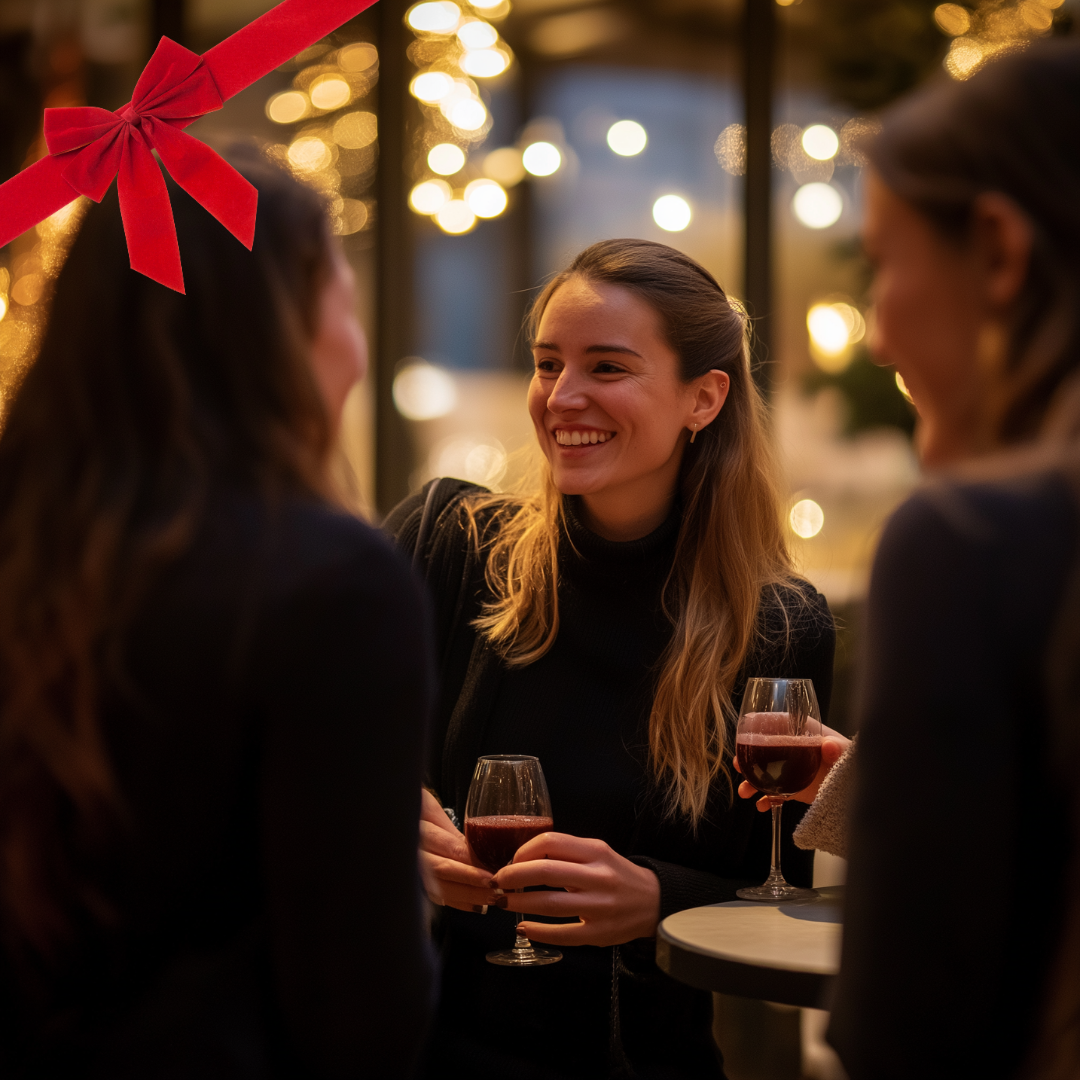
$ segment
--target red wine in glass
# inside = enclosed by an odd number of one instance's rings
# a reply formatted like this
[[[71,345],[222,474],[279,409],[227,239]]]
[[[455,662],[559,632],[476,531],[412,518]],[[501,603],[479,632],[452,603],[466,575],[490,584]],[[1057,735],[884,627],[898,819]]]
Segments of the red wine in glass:
[[[465,836],[477,860],[488,870],[494,873],[512,861],[518,849],[529,840],[553,827],[551,804],[540,762],[536,757],[524,755],[490,755],[479,757],[467,798],[465,820]],[[556,949],[534,946],[518,930],[513,948],[491,952],[486,955],[488,962],[502,966],[543,966],[562,960],[562,954]],[[519,927],[523,917],[518,913],[516,921]]]
[[[528,815],[493,815],[466,819],[465,827],[466,838],[473,852],[484,867],[494,873],[512,861],[517,850],[530,839],[553,828],[553,818]]]
[[[808,680],[755,678],[748,681],[744,695],[736,735],[736,757],[744,778],[770,800],[772,812],[772,853],[770,874],[761,886],[736,890],[739,898],[760,901],[781,901],[812,898],[817,895],[814,890],[793,887],[784,880],[780,864],[781,832],[781,812],[784,801],[809,786],[820,768],[822,740],[820,713],[812,682]]]

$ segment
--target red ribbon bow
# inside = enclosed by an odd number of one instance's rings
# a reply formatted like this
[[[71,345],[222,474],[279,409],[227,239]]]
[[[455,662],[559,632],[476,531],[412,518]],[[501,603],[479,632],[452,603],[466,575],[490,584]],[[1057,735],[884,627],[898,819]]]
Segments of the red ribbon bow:
[[[172,178],[250,249],[253,243],[257,204],[257,190],[210,148],[181,130],[202,115],[220,108],[223,102],[370,6],[375,0],[287,0],[200,57],[164,37],[138,81],[131,103],[113,113],[95,107],[45,109],[44,132],[50,155],[0,186],[0,247],[82,194],[99,202],[116,177],[132,269],[182,293],[184,288],[179,248],[166,184],[152,153],[155,149]]]

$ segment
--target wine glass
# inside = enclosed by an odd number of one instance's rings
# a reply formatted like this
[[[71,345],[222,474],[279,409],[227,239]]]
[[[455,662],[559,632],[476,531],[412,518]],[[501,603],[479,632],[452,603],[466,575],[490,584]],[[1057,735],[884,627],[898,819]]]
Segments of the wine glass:
[[[553,823],[550,799],[539,759],[525,755],[488,755],[478,759],[468,794],[465,815],[465,835],[475,857],[488,870],[494,873],[512,861],[518,848],[535,836],[552,829]],[[562,953],[552,948],[534,946],[518,931],[514,945],[511,949],[486,953],[487,962],[503,966],[540,966],[554,963],[562,959]],[[524,917],[518,912],[515,922],[519,926]]]
[[[770,875],[761,886],[736,890],[739,898],[758,901],[782,901],[811,898],[817,895],[815,890],[788,885],[781,872],[781,814],[784,801],[811,784],[820,767],[822,739],[820,712],[812,681],[807,679],[754,678],[748,681],[744,695],[736,735],[736,756],[744,778],[770,801],[772,816],[772,850]]]

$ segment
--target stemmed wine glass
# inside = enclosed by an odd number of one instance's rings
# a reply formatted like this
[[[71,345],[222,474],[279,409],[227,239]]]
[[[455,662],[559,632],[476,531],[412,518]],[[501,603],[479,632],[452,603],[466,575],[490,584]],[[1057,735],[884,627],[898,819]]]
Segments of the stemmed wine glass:
[[[743,899],[759,901],[782,901],[815,897],[817,891],[788,885],[781,872],[781,811],[786,799],[808,787],[820,769],[822,737],[820,712],[812,681],[807,679],[754,678],[747,682],[736,734],[736,753],[739,766],[745,779],[770,801],[772,816],[772,850],[770,875],[761,886],[737,890],[737,895]]]
[[[465,815],[465,835],[474,855],[484,868],[494,873],[512,861],[518,848],[535,836],[553,829],[551,803],[539,758],[523,755],[489,755],[478,759],[468,794]],[[511,949],[486,953],[487,962],[503,966],[540,966],[554,963],[562,959],[562,953],[552,948],[534,946],[518,931],[514,945]],[[516,926],[522,922],[523,915],[517,913]]]

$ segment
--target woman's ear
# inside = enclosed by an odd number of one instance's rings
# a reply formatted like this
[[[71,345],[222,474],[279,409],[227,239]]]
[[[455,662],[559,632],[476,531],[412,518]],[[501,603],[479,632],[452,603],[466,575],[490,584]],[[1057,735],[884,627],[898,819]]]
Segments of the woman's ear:
[[[976,198],[973,205],[971,234],[975,255],[982,273],[984,294],[988,306],[999,314],[1012,305],[1022,289],[1027,278],[1034,241],[1034,230],[1030,218],[1011,198],[998,192],[986,192]]]
[[[687,421],[687,427],[696,432],[704,428],[714,420],[724,405],[730,389],[730,378],[727,373],[717,369],[712,369],[694,382],[694,396],[693,407]]]

